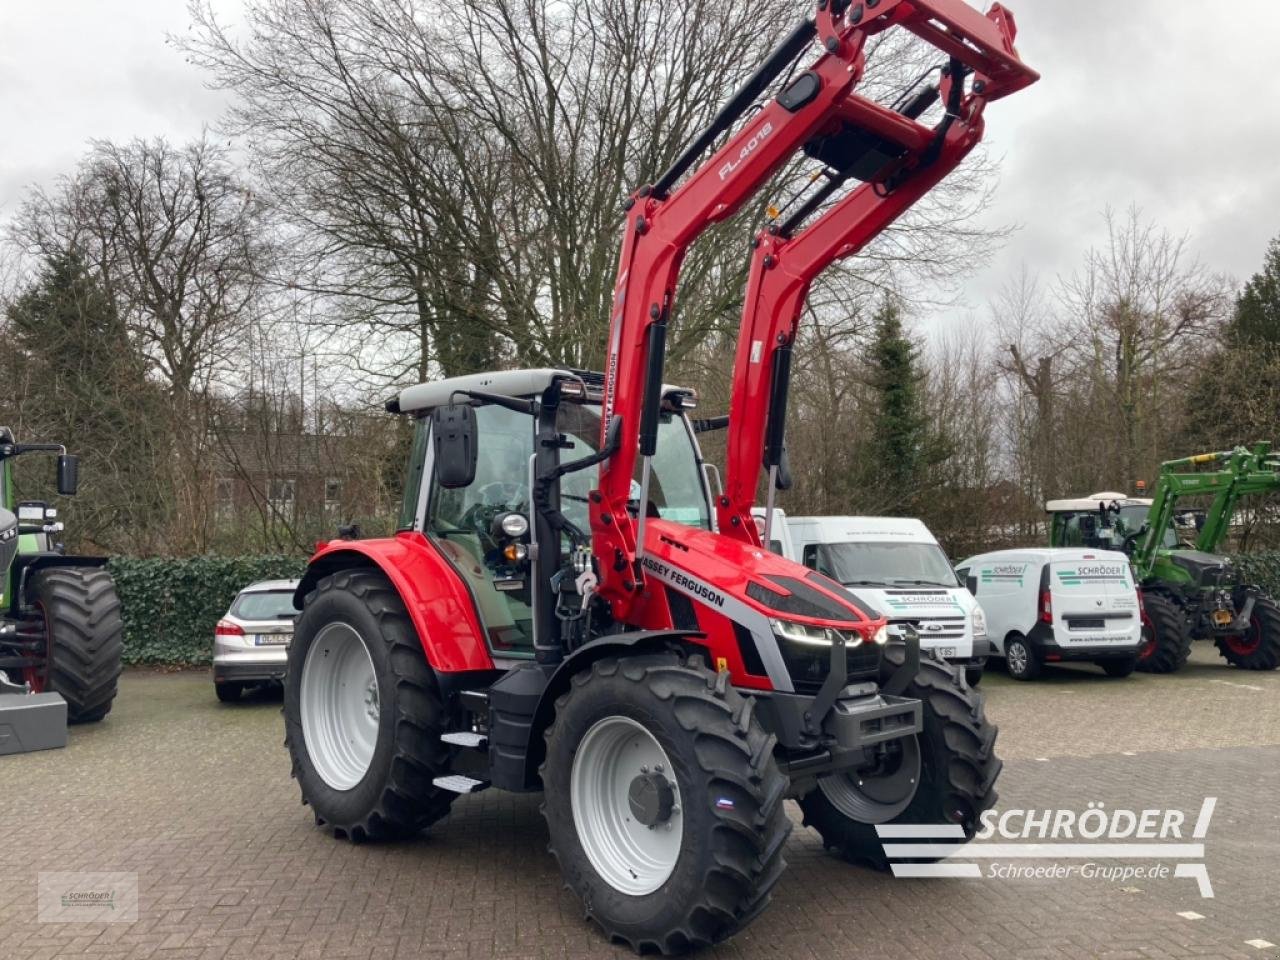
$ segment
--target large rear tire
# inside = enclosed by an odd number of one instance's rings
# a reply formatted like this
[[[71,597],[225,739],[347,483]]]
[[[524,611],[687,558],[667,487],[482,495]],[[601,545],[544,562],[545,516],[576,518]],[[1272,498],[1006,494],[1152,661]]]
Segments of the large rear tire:
[[[442,701],[420,641],[397,592],[381,573],[360,569],[340,571],[321,580],[307,596],[290,645],[284,691],[286,742],[304,803],[312,807],[317,825],[354,842],[410,837],[445,815],[455,794],[433,787],[432,778],[448,772],[449,751],[439,738],[445,727]]]
[[[68,723],[75,724],[100,721],[110,712],[118,687],[118,679],[122,669],[123,627],[120,604],[111,575],[102,567],[66,567],[43,568],[32,576],[31,596],[43,616],[48,644],[49,663],[41,687],[59,693],[66,702]]]
[[[1142,642],[1139,647],[1136,669],[1142,672],[1163,674],[1175,672],[1185,664],[1189,656],[1191,643],[1181,611],[1174,603],[1161,594],[1144,591],[1142,595],[1143,606],[1142,617]]]
[[[971,839],[977,831],[981,814],[996,803],[995,783],[1003,764],[994,751],[998,728],[985,718],[982,693],[964,684],[945,663],[922,654],[919,671],[902,695],[922,700],[923,729],[901,753],[902,762],[881,771],[839,773],[820,779],[818,787],[800,799],[805,824],[817,830],[826,846],[848,861],[885,869],[889,863],[875,825],[890,823],[931,825],[954,824],[961,826],[965,839]],[[905,664],[905,650],[899,643],[886,647],[882,683]]]
[[[569,691],[557,700],[554,722],[546,732],[547,756],[540,770],[545,789],[543,811],[550,831],[550,845],[568,886],[582,899],[587,915],[613,940],[637,950],[673,954],[719,942],[744,927],[765,907],[786,863],[781,853],[791,826],[782,804],[787,784],[772,755],[775,740],[753,716],[754,702],[729,686],[727,673],[712,673],[701,660],[670,652],[599,661],[573,678]]]
[[[1248,631],[1240,636],[1220,637],[1215,642],[1220,655],[1235,667],[1251,670],[1275,670],[1280,663],[1280,608],[1270,598],[1260,597],[1255,600]]]

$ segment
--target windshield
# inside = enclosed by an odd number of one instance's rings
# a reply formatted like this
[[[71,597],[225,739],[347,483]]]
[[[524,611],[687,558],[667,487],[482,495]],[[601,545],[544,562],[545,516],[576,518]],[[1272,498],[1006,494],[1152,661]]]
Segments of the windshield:
[[[1124,539],[1137,533],[1147,521],[1149,507],[1138,504],[1119,507],[1119,512],[1114,521],[1114,526],[1117,536],[1117,542],[1123,543]],[[1165,529],[1161,546],[1168,548],[1176,547],[1178,543],[1176,532],[1171,522]]]
[[[870,542],[810,543],[804,550],[804,563],[808,566],[846,586],[924,586],[955,587],[960,584],[940,546],[928,543]]]
[[[705,494],[695,448],[683,417],[664,414],[660,417],[657,451],[653,459],[648,500],[662,518],[709,530],[711,526],[709,507]],[[565,404],[560,407],[558,428],[574,442],[574,449],[562,453],[563,460],[577,459],[597,450],[600,412],[597,405]],[[587,495],[597,484],[597,470],[592,468],[565,475],[561,482],[561,511],[582,530],[588,529]],[[640,480],[640,461],[638,457],[635,481]]]
[[[293,591],[270,591],[262,592],[243,593],[238,596],[231,609],[231,614],[242,619],[256,621],[290,619],[295,618],[299,612],[293,607]]]

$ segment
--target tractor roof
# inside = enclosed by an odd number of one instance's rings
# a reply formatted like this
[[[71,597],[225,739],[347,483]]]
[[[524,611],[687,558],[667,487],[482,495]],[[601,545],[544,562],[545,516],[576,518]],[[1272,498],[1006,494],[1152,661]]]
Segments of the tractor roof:
[[[449,403],[456,392],[470,390],[512,397],[526,397],[541,394],[557,379],[582,381],[591,393],[598,393],[603,388],[603,377],[600,373],[564,368],[530,368],[524,369],[484,372],[423,383],[405,388],[387,407],[391,412],[410,413],[427,410]],[[693,393],[686,388],[663,384],[663,393],[679,392]]]
[[[1046,513],[1096,511],[1102,503],[1119,507],[1136,505],[1145,506],[1150,506],[1153,501],[1149,498],[1132,497],[1118,492],[1107,491],[1097,493],[1084,498],[1051,500],[1045,503],[1045,509]]]

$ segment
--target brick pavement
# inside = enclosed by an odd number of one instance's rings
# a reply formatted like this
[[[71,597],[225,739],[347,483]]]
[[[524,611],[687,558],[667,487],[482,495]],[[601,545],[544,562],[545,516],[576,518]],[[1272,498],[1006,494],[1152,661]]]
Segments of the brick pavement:
[[[557,879],[535,797],[487,793],[458,801],[451,817],[416,842],[392,846],[352,846],[317,832],[288,775],[277,696],[228,707],[217,704],[205,676],[131,673],[124,679],[116,713],[98,728],[75,728],[67,750],[0,759],[0,816],[9,826],[0,859],[0,960],[70,957],[218,960],[222,958],[431,958],[631,956],[603,942]],[[998,674],[986,677],[989,713],[1002,725],[1001,807],[1172,807],[1196,811],[1206,793],[1220,797],[1205,853],[1217,897],[1202,900],[1193,881],[902,880],[845,865],[823,851],[814,834],[797,827],[786,852],[790,864],[769,910],[743,934],[705,955],[714,957],[1039,958],[1280,958],[1280,948],[1255,948],[1247,940],[1280,941],[1280,700],[1280,675],[1248,675],[1219,665],[1211,648],[1200,645],[1185,673],[1111,681],[1086,668],[1054,669],[1041,684],[1017,684]],[[136,923],[37,924],[35,877],[40,870],[130,871],[139,874],[142,910]]]

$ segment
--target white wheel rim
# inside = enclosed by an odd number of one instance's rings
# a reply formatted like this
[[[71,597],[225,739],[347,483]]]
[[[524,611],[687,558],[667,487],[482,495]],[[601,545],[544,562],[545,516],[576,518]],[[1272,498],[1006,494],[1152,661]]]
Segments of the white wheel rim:
[[[664,884],[674,870],[683,843],[682,803],[674,771],[663,748],[648,730],[630,718],[612,715],[594,723],[577,748],[571,773],[570,800],[577,837],[593,868],[611,887],[627,895],[640,896],[654,892]],[[629,794],[635,778],[657,774],[665,778],[674,798],[669,816],[649,827],[634,816]]]
[[[379,726],[380,701],[372,659],[360,635],[347,623],[331,623],[322,628],[313,641],[304,661],[300,686],[300,712],[305,747],[313,767],[327,785],[339,791],[350,790],[362,780],[370,767],[376,746]]]
[[[818,788],[840,813],[860,823],[885,823],[902,813],[910,804],[917,792],[921,773],[921,753],[917,737],[913,735],[903,740],[901,758],[891,774],[877,776],[861,774],[856,770],[828,775],[818,779]]]
[[[1020,641],[1014,641],[1009,646],[1007,653],[1007,657],[1011,672],[1015,674],[1021,674],[1026,671],[1028,655],[1026,649]]]

